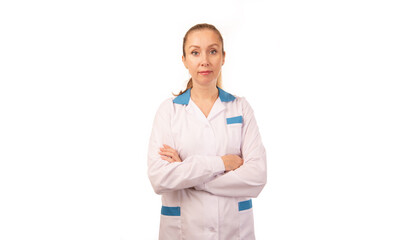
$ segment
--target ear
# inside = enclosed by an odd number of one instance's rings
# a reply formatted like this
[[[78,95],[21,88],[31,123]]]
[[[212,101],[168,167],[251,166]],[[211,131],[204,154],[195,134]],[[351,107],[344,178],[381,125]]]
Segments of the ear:
[[[224,50],[223,58],[222,65],[224,65],[225,61],[226,52]]]
[[[182,61],[186,69],[188,68],[186,64],[186,61],[184,60],[186,60],[184,56],[182,54]]]

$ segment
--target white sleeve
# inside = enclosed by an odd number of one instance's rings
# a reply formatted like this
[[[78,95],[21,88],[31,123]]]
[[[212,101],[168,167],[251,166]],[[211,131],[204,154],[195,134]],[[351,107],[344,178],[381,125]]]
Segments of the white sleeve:
[[[171,100],[167,100],[159,107],[154,120],[153,127],[149,143],[148,154],[148,175],[154,190],[157,194],[193,187],[200,184],[218,174],[224,172],[225,168],[221,157],[217,156],[191,156],[185,159],[181,162],[170,163],[162,159],[158,152],[164,143],[175,149],[174,143],[171,131],[171,117],[174,110],[173,104]]]
[[[234,171],[230,171],[208,182],[196,186],[195,189],[209,192],[216,195],[231,197],[257,197],[265,185],[267,176],[266,171],[266,152],[264,148],[254,114],[252,108],[244,98],[242,98],[243,102],[243,119],[242,142],[241,147],[242,157],[244,161],[243,165]]]

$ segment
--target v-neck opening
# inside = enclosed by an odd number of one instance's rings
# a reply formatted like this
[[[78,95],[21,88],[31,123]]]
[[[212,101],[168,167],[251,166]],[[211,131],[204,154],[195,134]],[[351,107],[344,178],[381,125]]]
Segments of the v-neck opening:
[[[214,103],[208,115],[207,116],[203,113],[198,105],[190,98],[190,100],[189,100],[195,107],[198,114],[199,116],[200,114],[203,119],[204,120],[208,122],[216,115],[225,108],[222,103],[219,97],[218,97]]]

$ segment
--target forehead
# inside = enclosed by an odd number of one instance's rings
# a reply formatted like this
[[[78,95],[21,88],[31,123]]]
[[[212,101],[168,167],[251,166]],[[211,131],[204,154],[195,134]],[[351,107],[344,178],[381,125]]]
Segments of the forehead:
[[[195,45],[201,47],[207,47],[212,44],[217,44],[221,47],[221,42],[218,34],[212,30],[206,29],[202,29],[204,30],[196,30],[192,32],[187,36],[186,45],[188,47],[192,46],[190,45]]]

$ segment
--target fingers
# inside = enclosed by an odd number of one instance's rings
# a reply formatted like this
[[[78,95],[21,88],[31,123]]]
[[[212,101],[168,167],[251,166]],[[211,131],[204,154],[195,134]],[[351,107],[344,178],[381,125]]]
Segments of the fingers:
[[[171,149],[160,148],[160,150],[159,154],[161,155],[165,155],[171,157],[176,156],[177,154],[177,152],[175,150]]]
[[[167,153],[173,154],[177,153],[176,150],[172,149],[160,148],[160,151]]]
[[[178,155],[177,151],[169,146],[164,144],[164,148],[161,148],[159,149],[163,152],[172,154],[178,156]]]
[[[160,155],[173,158],[174,156],[175,158],[175,154],[170,152],[164,151],[161,150],[159,153]]]
[[[165,144],[163,144],[164,148],[160,148],[159,154],[160,154],[162,159],[167,161],[170,162],[182,162],[177,151],[169,146]]]
[[[168,161],[170,163],[175,162],[172,158],[164,156],[161,156],[162,159]]]

